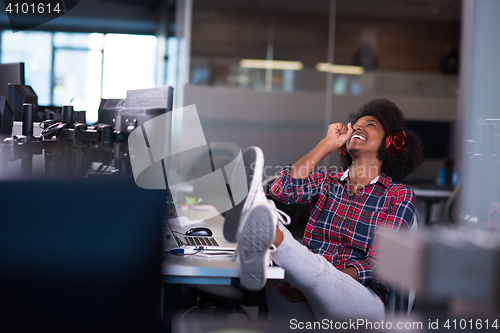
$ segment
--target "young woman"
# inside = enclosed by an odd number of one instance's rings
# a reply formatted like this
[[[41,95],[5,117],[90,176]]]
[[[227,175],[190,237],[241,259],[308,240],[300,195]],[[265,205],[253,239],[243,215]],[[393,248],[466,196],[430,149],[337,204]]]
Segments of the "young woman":
[[[355,114],[351,116],[352,122],[346,125],[339,123],[330,125],[326,136],[310,152],[293,164],[284,168],[272,186],[271,193],[278,200],[287,204],[305,203],[310,205],[310,217],[303,238],[303,245],[293,239],[292,235],[285,228],[277,227],[274,242],[276,249],[271,258],[285,270],[286,280],[292,286],[280,284],[276,287],[279,293],[267,290],[271,314],[277,307],[285,312],[303,315],[309,311],[318,319],[328,318],[381,320],[384,316],[385,306],[389,293],[387,282],[373,273],[378,261],[377,242],[377,232],[382,229],[401,230],[410,228],[415,212],[415,196],[412,190],[400,182],[420,164],[423,158],[421,141],[415,133],[404,128],[404,116],[396,105],[385,99],[377,99],[366,104]],[[312,172],[322,158],[338,149],[345,172],[331,172],[327,170]]]

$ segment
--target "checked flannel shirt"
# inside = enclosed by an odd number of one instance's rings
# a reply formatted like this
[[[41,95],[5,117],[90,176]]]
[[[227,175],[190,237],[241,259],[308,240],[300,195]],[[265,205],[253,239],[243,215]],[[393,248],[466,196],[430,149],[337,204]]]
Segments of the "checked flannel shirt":
[[[303,244],[312,252],[323,256],[339,270],[352,266],[356,268],[359,276],[359,282],[374,291],[385,304],[389,296],[389,288],[383,278],[374,276],[373,270],[378,261],[378,255],[376,237],[376,232],[381,229],[396,230],[405,230],[410,228],[413,221],[415,206],[415,194],[408,186],[395,182],[385,174],[381,174],[368,185],[358,190],[354,195],[350,195],[348,171],[335,173],[324,169],[313,173],[306,179],[295,179],[290,176],[290,164],[281,170],[280,175],[272,185],[271,194],[278,200],[286,204],[310,204],[310,217],[304,233]]]

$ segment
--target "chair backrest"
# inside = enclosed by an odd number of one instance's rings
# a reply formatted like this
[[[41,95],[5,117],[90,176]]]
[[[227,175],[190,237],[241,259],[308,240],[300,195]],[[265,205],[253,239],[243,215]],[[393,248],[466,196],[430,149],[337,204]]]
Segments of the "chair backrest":
[[[452,193],[445,203],[445,217],[447,222],[453,223],[453,218],[452,213],[453,207],[456,203],[457,201],[456,199],[459,191],[461,187],[462,180],[461,179],[455,187]]]
[[[407,318],[410,316],[415,302],[415,290],[412,289],[408,290],[404,288],[393,286],[390,297],[386,305],[386,317],[393,317],[396,313]],[[419,228],[417,214],[415,213],[412,224],[408,232],[418,232]]]

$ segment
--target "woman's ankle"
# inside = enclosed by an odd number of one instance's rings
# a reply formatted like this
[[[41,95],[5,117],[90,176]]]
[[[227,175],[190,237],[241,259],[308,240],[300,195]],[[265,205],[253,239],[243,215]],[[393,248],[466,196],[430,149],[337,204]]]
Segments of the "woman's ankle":
[[[276,225],[276,229],[275,236],[273,244],[274,244],[277,249],[282,242],[283,240],[283,233],[280,229],[278,225]]]

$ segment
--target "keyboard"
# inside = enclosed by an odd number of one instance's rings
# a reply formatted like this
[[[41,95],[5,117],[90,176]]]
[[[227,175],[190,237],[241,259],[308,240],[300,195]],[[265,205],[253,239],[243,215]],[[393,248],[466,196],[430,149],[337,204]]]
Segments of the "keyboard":
[[[220,246],[216,239],[212,237],[196,236],[182,236],[182,238],[176,236],[180,243],[184,245],[195,246]]]

